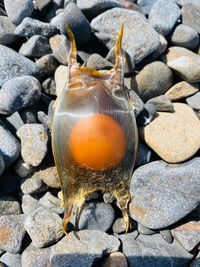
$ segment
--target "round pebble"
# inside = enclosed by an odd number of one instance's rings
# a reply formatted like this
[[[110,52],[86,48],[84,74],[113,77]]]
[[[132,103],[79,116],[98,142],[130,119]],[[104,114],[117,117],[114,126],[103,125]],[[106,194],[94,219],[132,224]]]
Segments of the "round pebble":
[[[14,33],[14,31],[16,27],[11,21],[10,18],[9,18],[5,16],[0,16],[0,22],[1,26],[0,31],[0,44],[3,45],[9,45],[13,43],[17,40],[17,38]]]
[[[187,102],[189,106],[195,110],[200,110],[200,92],[197,92],[197,93],[191,96],[186,98],[186,102]]]
[[[191,3],[191,1],[188,1],[188,3],[185,3],[182,8],[181,13],[182,11],[182,20],[183,24],[188,26],[192,28],[198,32],[199,34],[200,32],[200,23],[198,17],[199,19],[200,11],[200,6],[198,1],[195,3]]]

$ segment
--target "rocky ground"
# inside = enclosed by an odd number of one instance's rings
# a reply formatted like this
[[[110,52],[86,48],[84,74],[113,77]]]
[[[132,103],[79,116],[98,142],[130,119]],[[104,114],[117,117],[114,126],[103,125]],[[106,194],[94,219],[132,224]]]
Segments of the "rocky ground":
[[[0,0],[0,175],[0,266],[19,267],[69,266],[134,267],[200,267],[200,138],[200,44],[199,40],[200,28],[200,0],[140,0],[136,1],[110,0],[64,0],[20,0]],[[122,24],[124,24],[123,48],[125,52],[125,84],[135,105],[140,140],[135,168],[132,178],[130,191],[132,197],[130,205],[131,226],[129,232],[125,235],[125,225],[117,204],[108,193],[97,192],[88,199],[77,224],[72,215],[70,228],[80,231],[72,231],[65,237],[61,229],[63,210],[60,206],[60,187],[51,149],[51,133],[52,104],[65,84],[67,75],[67,58],[69,51],[69,43],[65,27],[67,23],[74,33],[77,44],[79,63],[100,70],[111,69],[114,63],[113,47]]]

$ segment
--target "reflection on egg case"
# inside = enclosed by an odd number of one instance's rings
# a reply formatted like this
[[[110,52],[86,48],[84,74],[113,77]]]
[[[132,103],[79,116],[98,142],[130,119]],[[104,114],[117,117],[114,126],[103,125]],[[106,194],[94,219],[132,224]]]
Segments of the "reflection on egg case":
[[[133,171],[138,143],[137,129],[133,105],[124,89],[123,81],[124,77],[123,64],[123,58],[121,45],[123,33],[123,25],[118,36],[115,48],[116,58],[115,68],[100,74],[97,70],[79,66],[76,60],[77,53],[75,41],[73,34],[67,26],[68,34],[71,46],[70,50],[68,66],[69,71],[68,76],[68,81],[61,94],[56,101],[56,104],[52,128],[52,144],[55,163],[57,167],[63,196],[63,205],[65,208],[65,213],[63,221],[63,231],[67,234],[67,225],[69,221],[73,206],[76,204],[80,209],[87,195],[92,192],[99,190],[106,192],[112,192],[119,204],[126,224],[126,231],[128,231],[129,224],[128,205],[130,198],[129,188],[131,176]]]

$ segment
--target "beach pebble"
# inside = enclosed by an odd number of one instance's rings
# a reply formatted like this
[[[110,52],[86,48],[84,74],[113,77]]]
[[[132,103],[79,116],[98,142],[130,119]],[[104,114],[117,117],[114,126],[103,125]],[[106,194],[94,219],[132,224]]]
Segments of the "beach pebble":
[[[200,123],[192,108],[185,104],[181,103],[174,103],[174,113],[164,112],[157,112],[156,118],[149,124],[145,127],[141,127],[139,130],[140,137],[145,141],[148,146],[152,149],[164,160],[170,163],[178,163],[187,160],[195,154],[199,150],[200,146]]]
[[[62,221],[61,217],[57,214],[43,207],[40,207],[34,211],[29,215],[28,216],[25,221],[24,226],[30,237],[34,246],[38,248],[46,247],[47,246],[55,243],[62,238],[64,234],[61,229]]]
[[[16,28],[14,32],[17,36],[22,37],[30,37],[35,35],[39,35],[47,37],[52,36],[58,33],[58,29],[56,27],[49,23],[40,21],[35,19],[26,17],[23,20]]]
[[[124,267],[128,267],[128,263],[126,258],[124,254],[120,252],[112,252],[114,253],[110,253],[105,259],[102,265],[100,266],[103,267],[118,267],[116,266]]]
[[[200,82],[200,56],[189,50],[185,48],[177,46],[174,46],[169,48],[165,55],[162,56],[163,61],[167,64],[167,66],[173,70],[179,77],[188,82],[193,83]]]
[[[199,33],[200,33],[200,23],[199,19],[200,13],[200,6],[198,1],[197,4],[193,3],[192,3],[188,1],[188,3],[184,4],[181,10],[182,14],[182,22],[183,24],[188,26],[192,28]]]
[[[26,232],[24,227],[24,223],[25,217],[22,213],[21,215],[5,215],[0,217],[0,249],[2,249],[13,254],[17,254],[21,252],[22,242]]]
[[[200,244],[200,221],[193,221],[191,220],[176,227],[172,229],[172,234],[175,239],[188,251],[190,252],[191,251]]]
[[[159,229],[170,226],[184,217],[197,207],[199,200],[199,166],[200,158],[197,157],[185,163],[179,164],[169,164],[163,161],[155,161],[142,166],[135,170],[132,178],[130,191],[132,198],[130,206],[130,213],[132,218],[150,229]]]
[[[48,78],[42,83],[42,87],[44,91],[47,95],[56,96],[56,86],[55,82],[54,77],[50,77]],[[39,62],[37,63],[36,61],[36,64],[40,64]],[[57,66],[56,70],[58,68]],[[47,63],[48,65],[48,60]],[[45,67],[46,69],[46,66]]]
[[[139,223],[137,225],[137,230],[140,234],[147,235],[152,235],[156,233],[157,232],[144,226],[143,224]]]
[[[153,6],[152,7],[149,14],[149,23],[155,28],[158,33],[163,35],[164,36],[165,36],[170,33],[170,32],[173,28],[175,24],[181,15],[181,11],[178,5],[172,0],[157,0]]]
[[[4,16],[0,16],[0,25],[1,23],[0,32],[0,44],[3,45],[9,45],[13,43],[17,40],[17,38],[14,33],[14,31],[16,27],[11,21],[9,17]]]
[[[200,253],[199,251],[197,258],[188,266],[191,267],[199,267],[200,265]]]
[[[58,61],[56,59],[53,55],[54,54],[49,54],[45,55],[38,59],[36,61],[37,66],[41,69],[48,75],[53,75],[56,69],[59,65]],[[44,83],[42,83],[42,87],[44,88]],[[52,89],[51,90],[52,92]]]
[[[44,248],[36,248],[31,244],[22,252],[21,261],[22,267],[50,267],[50,252],[51,248],[50,247]]]
[[[143,10],[144,14],[149,14],[150,11],[152,7],[157,0],[138,0],[138,4],[142,7],[142,12]]]
[[[14,198],[10,196],[5,196],[0,198],[0,216],[7,215],[18,215],[22,213],[21,210],[20,203]]]
[[[40,82],[35,78],[31,76],[25,75],[11,79],[4,83],[0,91],[0,99],[1,103],[0,110],[0,114],[7,115],[9,115],[15,112],[30,106],[37,102],[40,98],[41,94],[41,90],[42,90]]]
[[[3,158],[0,153],[0,176],[4,171],[5,167],[5,163]]]
[[[112,229],[115,234],[118,234],[125,233],[126,229],[126,226],[123,218],[117,218],[113,224]]]
[[[23,213],[27,216],[33,212],[34,211],[41,206],[38,199],[39,197],[39,196],[35,194],[35,195],[24,194],[22,197],[22,202],[21,206]]]
[[[136,158],[135,167],[137,167],[141,166],[150,162],[152,154],[152,152],[148,146],[146,144],[139,140],[138,145],[138,149]]]
[[[168,39],[172,45],[184,47],[190,50],[193,50],[198,45],[199,41],[199,36],[197,32],[192,28],[186,25],[180,24],[169,34]]]
[[[89,22],[85,16],[74,2],[69,2],[71,3],[67,4],[64,10],[62,21],[60,28],[60,33],[66,35],[67,33],[66,24],[67,24],[73,33],[76,41],[77,46],[78,45],[82,45],[86,44],[89,40],[91,35],[91,27]]]
[[[154,97],[148,100],[147,103],[153,103],[151,104],[155,105],[157,111],[165,111],[172,112],[174,111],[173,104],[168,98],[168,97],[164,95],[160,95],[155,97]]]
[[[44,196],[39,199],[39,204],[45,208],[49,209],[49,210],[54,212],[58,214],[62,214],[64,213],[64,209],[61,205],[61,203],[60,199],[59,199],[51,194],[50,192],[46,192]]]
[[[159,232],[165,241],[170,244],[173,242],[173,237],[170,229],[163,229],[165,230],[160,230]]]
[[[92,201],[92,202],[85,204],[85,205],[80,215],[79,221],[78,222],[78,226],[80,230],[86,229],[95,230],[99,230],[103,232],[106,232],[111,226],[113,222],[115,217],[115,213],[114,210],[111,205],[107,203],[101,202]]]
[[[152,59],[156,59],[162,55],[166,50],[168,45],[168,42],[165,37],[160,34],[159,33],[160,46],[150,55]]]
[[[68,77],[67,79],[68,75],[68,67],[63,65],[60,65],[56,70],[54,76],[56,86],[56,90],[57,96],[59,96],[66,84]]]
[[[97,69],[98,70],[111,69],[114,65],[110,62],[101,56],[102,55],[96,54],[95,53],[91,55],[88,59],[86,63],[86,66],[89,68]]]
[[[141,98],[141,99],[145,102],[154,97],[164,94],[172,85],[173,80],[173,76],[172,72],[169,67],[166,66],[163,62],[159,61],[155,61],[151,63],[146,65],[136,76],[131,79],[131,86],[134,90]]]
[[[27,58],[22,55],[21,55],[12,49],[3,45],[0,45],[0,55],[1,53],[0,62],[0,86],[1,86],[7,81],[17,76],[28,75],[32,76],[39,79],[44,75],[40,68],[38,68],[36,64],[34,62]]]
[[[161,266],[166,267],[170,266],[177,267],[186,267],[193,257],[193,255],[184,250],[176,241],[171,244],[169,244],[163,240],[163,238],[159,234],[151,235],[153,236],[140,235],[136,238],[137,233],[133,232],[128,234],[120,235],[119,237],[122,243],[122,251],[125,255],[127,257],[128,261],[130,267],[135,267],[135,266],[139,267],[150,266],[159,267]]]
[[[200,110],[200,92],[197,92],[197,93],[191,96],[186,98],[186,101],[189,106],[195,110]]]
[[[43,16],[51,5],[53,1],[54,0],[45,0],[41,1],[39,0],[35,0],[35,4],[38,9],[41,13],[41,16],[43,13]]]
[[[132,62],[136,64],[146,57],[154,51],[160,46],[159,35],[147,21],[143,14],[138,12],[120,8],[113,8],[103,13],[95,18],[91,22],[91,26],[95,34],[100,41],[110,50],[114,45],[116,41],[117,35],[119,33],[122,23],[124,26],[124,33],[122,43],[123,49],[127,51],[130,56]]]
[[[6,265],[3,265],[3,267],[5,266],[5,267],[9,266],[22,267],[21,262],[21,255],[19,254],[15,254],[8,252],[4,253],[0,258],[0,264],[1,262]]]
[[[120,244],[119,240],[115,237],[107,234],[101,231],[95,230],[82,230],[78,232],[71,232],[55,245],[51,248],[50,257],[50,261],[52,266],[57,267],[64,267],[68,265],[71,267],[75,267],[79,266],[84,267],[92,267],[95,262],[103,256],[119,250]]]
[[[31,175],[32,174],[37,171],[37,167],[34,167],[24,162],[25,161],[21,158],[19,158],[16,163],[15,168],[15,172],[22,178],[24,178]]]
[[[54,166],[46,166],[46,169],[45,167],[37,173],[46,185],[47,185],[52,188],[58,189],[60,188],[60,184],[58,175],[57,168]]]
[[[5,167],[7,167],[11,165],[20,155],[20,151],[21,147],[19,142],[17,138],[12,135],[10,131],[7,129],[2,121],[0,121],[0,154],[4,161],[5,162],[3,164],[2,158],[0,161],[1,163],[1,171],[5,170],[4,169],[4,164],[5,163]]]
[[[199,85],[196,83],[189,83],[185,81],[181,81],[173,85],[165,94],[165,95],[169,100],[174,101],[178,101],[190,96],[198,92],[199,88]]]
[[[24,18],[29,17],[32,15],[34,9],[34,5],[32,0],[7,0],[3,2],[6,4],[5,5],[5,9],[8,16],[15,25],[19,25],[22,21]]]
[[[56,58],[59,63],[63,65],[67,65],[68,64],[69,48],[69,41],[66,36],[62,34],[62,35],[57,34],[57,35],[52,36],[49,40],[50,45],[53,52],[54,57]]]
[[[17,132],[17,136],[20,138],[22,147],[21,150],[21,154],[24,161],[28,164],[34,166],[38,166],[43,160],[47,153],[48,148],[47,147],[48,141],[49,139],[48,134],[45,128],[42,124],[26,124],[20,128]]]

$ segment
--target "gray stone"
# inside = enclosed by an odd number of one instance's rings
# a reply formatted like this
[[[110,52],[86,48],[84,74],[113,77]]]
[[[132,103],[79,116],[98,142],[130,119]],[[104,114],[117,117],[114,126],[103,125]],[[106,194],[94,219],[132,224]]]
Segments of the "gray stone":
[[[200,257],[199,257],[195,259],[189,266],[190,267],[200,267]],[[199,254],[200,254],[200,253],[199,252]]]
[[[56,86],[56,90],[57,96],[59,96],[65,86],[67,81],[68,71],[68,67],[66,66],[60,65],[56,70],[54,76]]]
[[[22,265],[22,267],[50,267],[50,261],[49,256],[50,258],[50,252],[51,248],[50,247],[44,248],[38,248],[34,247],[31,243],[22,253],[21,259]]]
[[[49,40],[51,48],[53,52],[54,57],[58,60],[59,63],[63,65],[67,65],[68,63],[69,48],[70,49],[69,41],[66,36],[62,34],[62,35],[57,34],[57,35],[54,36],[49,39],[51,40]]]
[[[114,65],[110,62],[101,56],[102,55],[96,54],[95,53],[91,55],[88,59],[86,63],[86,65],[88,68],[92,68],[98,70],[111,69]]]
[[[41,0],[36,0],[35,2],[36,6],[41,13],[41,14],[45,14],[48,9],[51,5],[53,1],[54,0],[47,0],[39,1]]]
[[[21,158],[19,158],[16,163],[15,168],[15,172],[22,178],[24,178],[31,175],[32,174],[37,171],[38,168],[36,167],[34,167],[24,162],[25,161]]]
[[[163,95],[159,95],[159,96],[154,97],[148,100],[147,103],[151,103],[155,105],[157,111],[165,111],[172,112],[174,111],[173,104],[169,99],[167,96]]]
[[[161,235],[166,242],[170,244],[173,242],[173,237],[170,229],[166,229],[159,231]]]
[[[2,157],[4,161],[6,167],[10,166],[19,156],[21,147],[19,142],[17,138],[15,138],[5,126],[1,120],[0,123],[0,154]],[[3,169],[3,162],[1,162],[2,166],[2,171]]]
[[[0,198],[0,216],[7,215],[17,215],[21,214],[21,210],[19,202],[14,198],[10,196],[5,196]]]
[[[40,122],[41,123],[48,129],[51,130],[52,128],[52,118],[48,117],[44,112],[40,111],[38,113],[38,119]]]
[[[163,62],[159,61],[154,61],[154,62],[147,64],[136,76],[132,78],[131,83],[134,90],[141,98],[144,102],[154,97],[164,94],[172,85],[173,80],[173,76],[172,72],[169,67],[166,66]]]
[[[61,217],[57,214],[43,207],[40,207],[34,211],[27,217],[25,221],[24,226],[29,235],[32,240],[32,243],[35,247],[40,248],[45,247],[47,246],[55,243],[62,238],[64,234],[62,231],[61,224],[62,226],[62,221]]]
[[[95,34],[100,41],[110,50],[114,46],[116,42],[117,34],[120,30],[122,23],[124,26],[124,33],[122,43],[122,47],[130,56],[132,62],[137,64],[138,63],[154,51],[160,46],[159,35],[148,22],[144,16],[144,15],[138,12],[120,8],[114,8],[103,13],[92,20],[91,26]]]
[[[7,81],[17,76],[28,75],[34,76],[35,77],[39,79],[44,75],[34,62],[27,58],[22,55],[21,55],[10,48],[3,45],[0,45],[0,56],[1,54],[0,61],[0,86],[1,86]]]
[[[166,50],[168,46],[168,42],[165,38],[165,37],[160,34],[159,35],[160,45],[152,54],[151,52],[151,56],[150,54],[151,58],[156,59],[162,55]]]
[[[142,112],[144,108],[144,104],[140,97],[135,93],[133,88],[129,89],[131,90],[127,90],[129,97],[133,104],[135,108],[135,110],[134,111],[136,116],[137,116]]]
[[[137,233],[134,232],[126,235],[120,235],[119,237],[122,243],[122,251],[125,255],[127,257],[128,261],[130,267],[152,267],[150,266],[159,267],[161,266],[166,267],[172,266],[175,267],[187,267],[194,255],[188,253],[185,249],[184,249],[176,242],[169,244],[163,240],[163,238],[159,234],[151,235],[153,236],[140,235],[136,238]]]
[[[115,217],[115,213],[114,210],[110,204],[102,202],[98,202],[94,201],[93,202],[87,203],[84,207],[80,215],[79,221],[78,222],[78,226],[80,230],[86,229],[95,230],[99,230],[105,232],[110,228],[113,222]]]
[[[16,131],[22,126],[24,125],[24,123],[19,113],[19,112],[15,111],[17,112],[15,112],[8,116],[2,117],[2,120],[5,124],[8,129],[9,130],[10,130],[13,135],[16,135]]]
[[[144,106],[144,108],[142,112],[138,115],[136,119],[137,123],[137,126],[140,127],[145,126],[151,123],[151,122],[154,118],[154,117],[156,114],[156,106],[154,104],[150,103],[146,103]]]
[[[5,215],[0,217],[0,249],[2,249],[8,252],[15,254],[17,254],[21,251],[22,243],[24,237],[26,232],[24,228],[24,223],[25,217],[22,213],[21,215]]]
[[[197,93],[191,96],[186,98],[186,100],[187,104],[195,110],[200,110],[200,92],[197,92]]]
[[[0,32],[0,44],[3,45],[9,45],[13,43],[17,40],[17,38],[14,33],[14,31],[16,27],[11,21],[10,18],[9,18],[5,16],[0,16],[0,25],[1,23]]]
[[[190,2],[191,3],[188,3],[184,4],[181,10],[182,14],[182,22],[183,24],[188,26],[192,28],[199,33],[200,33],[200,23],[199,19],[200,13],[200,6],[198,1],[198,4],[194,3],[194,4]]]
[[[34,211],[41,206],[38,200],[39,197],[35,195],[32,196],[28,194],[24,194],[22,197],[22,202],[21,206],[23,213],[27,216],[29,215]]]
[[[41,94],[41,90],[42,90],[40,82],[35,78],[31,76],[25,75],[21,76],[23,77],[16,77],[12,79],[11,79],[4,83],[0,91],[0,100],[1,104],[0,109],[0,114],[7,115],[11,114],[15,112],[30,106],[37,102],[40,98]]]
[[[43,192],[47,190],[48,188],[48,187],[42,180],[40,176],[36,171],[31,177],[26,178],[21,181],[21,189],[24,194],[31,194]]]
[[[157,232],[144,226],[143,224],[139,223],[137,225],[137,229],[140,234],[147,235],[152,235],[156,233]]]
[[[119,240],[115,237],[107,234],[103,232],[96,230],[84,230],[77,232],[71,232],[65,237],[55,245],[52,248],[50,254],[50,261],[53,267],[64,267],[66,266],[75,267],[79,266],[84,267],[92,267],[96,260],[100,259],[101,257],[110,253],[118,251],[120,244]]]
[[[41,57],[47,54],[49,54],[53,51],[51,49],[47,38],[43,36],[37,35],[35,35],[31,37],[24,43],[23,43],[19,50],[19,53],[27,57]]]
[[[16,28],[14,32],[17,36],[22,37],[30,37],[36,35],[41,35],[46,37],[53,36],[53,35],[58,33],[58,29],[54,26],[52,24],[43,22],[35,19],[26,17],[23,20]]]
[[[57,29],[61,29],[60,28],[62,24],[63,14],[64,13],[62,10],[62,12],[58,14],[51,19],[50,23],[56,27]]]
[[[11,267],[13,266],[18,267],[22,267],[21,262],[21,255],[19,254],[13,254],[9,252],[7,252],[0,257],[0,262],[4,263],[6,267],[8,266]]]
[[[20,128],[17,132],[17,136],[20,138],[22,147],[21,150],[21,154],[24,161],[28,164],[33,166],[37,166],[42,162],[45,157],[47,153],[48,146],[48,141],[49,139],[48,134],[45,128],[42,124],[26,124]]]
[[[199,0],[174,0],[176,1],[178,5],[183,6],[185,6],[183,5],[190,3],[188,4],[193,4],[198,6],[199,4]]]
[[[49,55],[45,55],[38,59],[36,61],[37,66],[41,69],[48,75],[53,75],[56,69],[59,65],[59,63],[56,59],[52,54],[47,54]],[[45,83],[42,83],[42,88],[44,84]],[[51,95],[53,95],[52,93]],[[51,90],[52,92],[52,89]]]
[[[65,7],[64,11],[61,25],[60,30],[61,34],[67,35],[66,24],[67,24],[72,31],[74,35],[77,45],[83,45],[87,43],[90,38],[91,34],[91,29],[89,21],[87,20],[85,16],[78,7],[75,3],[71,2]]]
[[[138,0],[138,4],[142,7],[142,11],[146,14],[150,14],[149,13],[152,7],[157,0]]]
[[[31,0],[6,0],[5,3],[5,9],[9,18],[10,18],[12,22],[16,25],[20,24],[23,19],[27,17],[30,17],[33,12],[34,8],[33,1]]]
[[[51,166],[51,163],[50,166],[48,165],[44,167],[43,168],[43,169],[38,172],[37,175],[42,179],[45,184],[52,188],[58,189],[60,188],[60,184],[58,175],[57,168],[55,166]]]
[[[40,205],[41,205],[45,208],[49,209],[49,210],[54,212],[58,214],[63,214],[64,212],[64,208],[62,207],[60,199],[59,199],[51,194],[50,192],[46,192],[46,194],[41,198],[39,200]]]
[[[126,226],[123,218],[117,218],[114,223],[112,227],[113,232],[116,234],[118,234],[125,233],[126,229]]]
[[[146,164],[150,162],[152,155],[152,153],[148,146],[146,146],[146,144],[139,140],[138,147],[137,155],[135,165],[135,167],[139,167]]]
[[[175,24],[181,15],[181,13],[180,9],[176,3],[175,4],[173,0],[157,0],[153,6],[152,7],[149,14],[149,22],[158,32],[164,36],[165,36],[170,33],[170,32],[173,28]]]
[[[118,2],[120,1],[114,0],[93,0],[91,1],[77,0],[77,5],[85,15],[85,16],[91,18],[89,19],[96,17],[107,10],[113,8],[117,7],[121,8],[123,7],[121,3]]]
[[[169,34],[168,39],[172,45],[184,47],[188,49],[193,50],[198,45],[199,41],[199,36],[197,32],[192,28],[186,25],[180,24]]]
[[[42,83],[42,87],[45,93],[48,95],[56,96],[56,86],[55,82],[54,77],[50,77],[48,78]],[[55,74],[56,69],[54,72]]]
[[[140,167],[135,170],[132,178],[130,191],[132,198],[130,205],[130,213],[132,218],[150,229],[160,229],[171,225],[187,215],[198,206],[200,200],[199,197],[199,166],[200,158],[197,158],[181,164],[168,164],[163,161],[155,161]]]
[[[3,158],[0,154],[0,176],[4,171],[5,167],[5,163]]]

